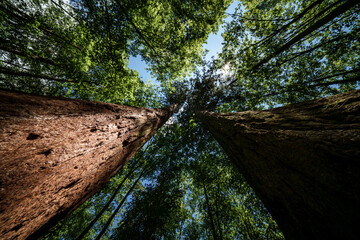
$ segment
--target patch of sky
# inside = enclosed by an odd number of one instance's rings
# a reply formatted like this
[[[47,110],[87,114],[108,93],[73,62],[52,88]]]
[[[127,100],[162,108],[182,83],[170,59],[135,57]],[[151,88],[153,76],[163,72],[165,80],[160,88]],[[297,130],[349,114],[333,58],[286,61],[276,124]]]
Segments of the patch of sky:
[[[226,12],[229,16],[224,19],[223,22],[224,22],[219,28],[218,32],[216,33],[211,33],[207,41],[204,45],[205,50],[206,49],[210,51],[206,54],[205,59],[208,61],[210,61],[212,57],[216,58],[221,51],[222,49],[223,38],[222,35],[224,31],[224,27],[226,22],[230,22],[232,18],[229,14],[231,14],[235,13],[235,8],[239,5],[239,1],[233,1],[231,5],[228,8]]]
[[[222,34],[224,31],[224,24],[222,24],[219,29],[216,33],[211,33],[206,43],[203,45],[208,51],[205,57],[205,60],[210,61],[212,57],[216,58],[222,49],[222,43],[223,41]],[[146,82],[150,81],[154,86],[160,86],[160,82],[152,77],[150,72],[148,69],[148,65],[139,55],[134,57],[130,57],[129,63],[129,67],[132,69],[137,70],[142,81]],[[240,1],[234,1],[229,7],[225,13],[234,13],[236,8]],[[231,19],[231,16],[229,16],[223,20],[228,23]]]
[[[135,57],[131,56],[129,62],[129,67],[139,72],[139,75],[142,80],[142,81],[147,82],[149,79],[155,85],[159,85],[159,82],[152,78],[150,71],[147,70],[148,66],[148,64],[143,60],[142,59],[139,55]]]

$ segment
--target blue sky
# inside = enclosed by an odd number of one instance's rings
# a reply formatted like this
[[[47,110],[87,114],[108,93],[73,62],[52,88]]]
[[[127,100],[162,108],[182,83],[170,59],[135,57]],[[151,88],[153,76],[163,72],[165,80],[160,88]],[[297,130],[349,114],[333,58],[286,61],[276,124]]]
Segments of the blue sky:
[[[224,32],[223,25],[219,28],[219,30],[216,34],[212,33],[209,37],[206,44],[204,44],[204,47],[209,50],[208,54],[206,56],[206,60],[210,60],[212,56],[217,56],[217,53],[221,52],[223,39],[221,35]],[[142,60],[140,56],[136,56],[138,57],[130,57],[129,68],[133,69],[138,71],[141,78],[144,82],[151,80],[154,84],[158,85],[158,82],[154,80],[151,76],[150,72],[146,70],[147,66],[147,64],[143,61]],[[226,12],[229,13],[234,13],[235,11],[236,6],[238,5],[238,1],[234,1],[229,7]],[[225,19],[225,21],[230,19],[230,17],[229,17]]]

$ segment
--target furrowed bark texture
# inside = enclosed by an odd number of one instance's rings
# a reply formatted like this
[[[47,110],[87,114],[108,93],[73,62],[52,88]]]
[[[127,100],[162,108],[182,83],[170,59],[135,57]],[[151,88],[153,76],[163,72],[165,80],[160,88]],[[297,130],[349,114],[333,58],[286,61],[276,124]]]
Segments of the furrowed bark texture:
[[[163,125],[173,112],[175,106],[165,109],[149,109],[70,99],[39,96],[15,92],[0,90],[0,230],[1,239],[37,239],[51,227],[77,207],[97,191],[131,158],[142,145],[154,135],[157,129]]]
[[[360,91],[358,90],[335,96],[286,106],[265,111],[249,111],[238,113],[224,113],[202,112],[197,114],[203,124],[219,142],[225,151],[245,177],[276,220],[288,239],[358,239],[358,224],[360,220]]]

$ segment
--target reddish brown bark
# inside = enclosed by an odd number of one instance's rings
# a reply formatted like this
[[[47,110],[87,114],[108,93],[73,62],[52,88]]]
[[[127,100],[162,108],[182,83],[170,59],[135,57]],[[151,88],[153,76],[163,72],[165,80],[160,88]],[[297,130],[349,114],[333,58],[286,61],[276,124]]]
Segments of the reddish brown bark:
[[[174,107],[166,109],[149,109],[70,99],[40,96],[0,90],[0,214],[0,236],[4,239],[34,239],[45,233],[48,229],[90,197],[120,169],[172,114]]]
[[[290,105],[265,111],[249,111],[238,113],[220,113],[202,112],[197,114],[205,127],[207,127],[245,177],[276,220],[288,239],[358,239],[358,231],[357,226],[360,221],[360,90],[313,101]]]

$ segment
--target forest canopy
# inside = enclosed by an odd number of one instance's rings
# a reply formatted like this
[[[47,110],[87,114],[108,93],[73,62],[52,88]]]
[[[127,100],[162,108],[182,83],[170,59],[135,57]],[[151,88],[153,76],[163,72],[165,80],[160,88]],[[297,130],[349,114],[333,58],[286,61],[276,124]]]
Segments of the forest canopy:
[[[358,88],[360,77],[360,4],[352,0],[244,0],[240,1],[220,0],[150,0],[142,1],[120,0],[36,0],[32,1],[0,0],[0,88],[51,96],[59,96],[143,107],[161,107],[176,103],[178,107],[174,115],[119,173],[98,192],[52,229],[43,239],[253,239],[284,239],[283,234],[268,211],[220,146],[196,118],[196,111],[234,112],[265,109],[333,95]],[[204,44],[212,32],[216,34],[222,29],[222,51],[210,61],[205,60],[206,51]],[[159,85],[143,81],[137,71],[129,67],[130,57],[139,57],[147,63],[150,72]],[[229,4],[236,6],[233,12],[228,11]]]

